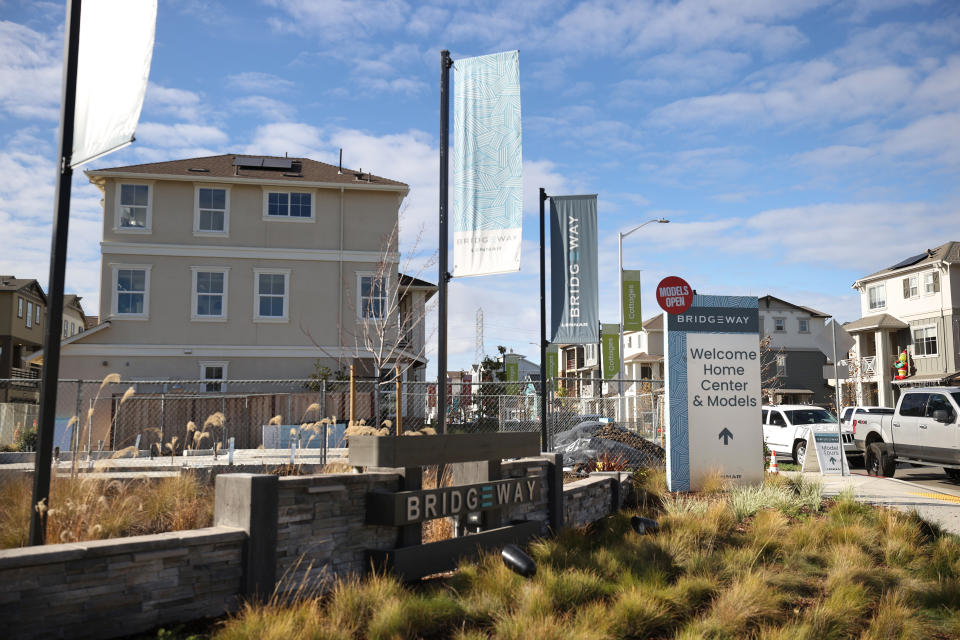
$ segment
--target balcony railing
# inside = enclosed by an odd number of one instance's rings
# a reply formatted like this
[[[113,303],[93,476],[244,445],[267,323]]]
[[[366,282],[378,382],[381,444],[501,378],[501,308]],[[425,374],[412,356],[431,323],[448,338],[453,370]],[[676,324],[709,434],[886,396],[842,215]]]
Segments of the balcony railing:
[[[24,368],[12,367],[10,370],[11,385],[15,386],[32,387],[37,387],[39,383],[40,373],[40,369],[34,367]]]
[[[847,366],[850,368],[850,378],[857,378],[859,373],[859,378],[870,378],[877,375],[877,355],[860,358],[851,358],[838,361],[838,365]]]

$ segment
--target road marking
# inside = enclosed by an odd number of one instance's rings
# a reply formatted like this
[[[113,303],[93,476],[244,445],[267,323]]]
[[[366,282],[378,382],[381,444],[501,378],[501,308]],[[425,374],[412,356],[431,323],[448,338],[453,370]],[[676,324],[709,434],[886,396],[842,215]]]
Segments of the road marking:
[[[911,496],[912,495],[928,498],[938,499],[943,501],[956,503],[960,504],[960,497],[952,496],[944,494],[936,493],[915,492],[911,492]]]

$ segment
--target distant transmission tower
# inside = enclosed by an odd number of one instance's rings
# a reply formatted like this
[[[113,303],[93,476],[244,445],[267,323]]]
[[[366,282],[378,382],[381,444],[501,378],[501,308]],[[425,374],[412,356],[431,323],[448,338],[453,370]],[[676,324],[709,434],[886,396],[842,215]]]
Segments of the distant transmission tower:
[[[482,307],[478,307],[476,314],[476,330],[475,351],[474,362],[479,365],[480,364],[485,353],[484,344],[484,328],[483,311]]]

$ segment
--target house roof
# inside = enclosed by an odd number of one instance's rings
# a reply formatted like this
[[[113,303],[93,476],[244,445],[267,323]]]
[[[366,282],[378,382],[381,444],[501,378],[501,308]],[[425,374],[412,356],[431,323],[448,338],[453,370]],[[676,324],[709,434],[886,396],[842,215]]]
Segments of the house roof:
[[[858,320],[846,323],[842,327],[849,333],[853,333],[871,330],[880,329],[891,330],[908,328],[909,325],[889,314],[884,313],[864,317]]]
[[[776,301],[787,306],[810,313],[812,317],[825,318],[831,317],[830,315],[806,306],[796,304],[768,294],[768,295],[758,298],[758,302],[761,301]]]
[[[87,317],[83,310],[81,303],[82,297],[75,294],[64,294],[64,308],[71,306],[75,307],[81,314],[85,318]]]
[[[231,181],[249,181],[253,182],[274,181],[296,183],[323,183],[356,186],[378,185],[382,187],[397,187],[407,190],[408,184],[356,170],[343,168],[342,173],[337,166],[305,158],[283,158],[271,156],[247,156],[235,154],[212,156],[107,168],[86,171],[87,177],[121,177],[125,174],[140,175],[188,177],[197,180],[222,178]],[[241,164],[247,158],[292,162],[292,168],[256,168],[234,164],[239,157]]]
[[[421,290],[427,293],[425,300],[429,300],[438,290],[438,287],[432,283],[403,273],[399,273],[399,284],[402,288],[401,293],[405,290]]]
[[[85,325],[85,329],[90,329],[99,325],[100,324],[99,315],[84,315]]]
[[[111,323],[109,320],[91,327],[61,340],[61,346],[84,340],[95,333],[97,333],[110,327]],[[43,350],[39,349],[26,358],[25,358],[28,363],[40,365],[43,363]]]
[[[640,352],[627,356],[624,360],[625,363],[632,363],[636,362],[643,363],[650,362],[648,363],[660,362],[664,359],[662,355],[652,355],[644,352]]]
[[[663,331],[663,314],[658,314],[644,321],[642,325],[645,330],[650,331]]]
[[[931,249],[927,249],[923,252],[900,261],[891,266],[859,279],[854,284],[854,288],[860,282],[880,277],[887,277],[899,271],[911,269],[943,261],[949,263],[960,263],[960,241],[951,241]]]
[[[46,295],[36,279],[21,279],[11,275],[0,275],[0,291],[8,291],[6,292],[20,291],[31,286],[35,288],[37,294],[46,302]]]

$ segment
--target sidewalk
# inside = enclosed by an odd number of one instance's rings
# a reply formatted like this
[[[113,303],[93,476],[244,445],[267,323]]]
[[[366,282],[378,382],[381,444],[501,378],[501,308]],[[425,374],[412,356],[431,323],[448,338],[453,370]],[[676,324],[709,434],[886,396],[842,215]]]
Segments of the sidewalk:
[[[916,510],[923,519],[939,525],[945,530],[956,535],[960,535],[960,489],[948,493],[897,479],[855,474],[847,476],[827,475],[822,476],[815,472],[808,472],[803,474],[807,480],[822,482],[824,496],[834,496],[846,490],[852,489],[855,497],[859,501],[870,504],[892,507],[905,512]]]

